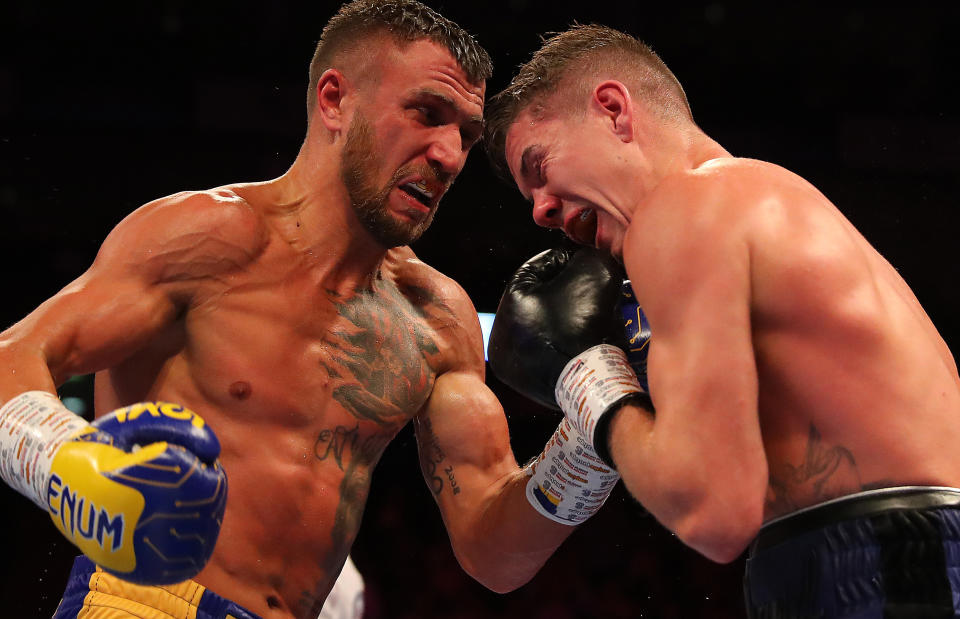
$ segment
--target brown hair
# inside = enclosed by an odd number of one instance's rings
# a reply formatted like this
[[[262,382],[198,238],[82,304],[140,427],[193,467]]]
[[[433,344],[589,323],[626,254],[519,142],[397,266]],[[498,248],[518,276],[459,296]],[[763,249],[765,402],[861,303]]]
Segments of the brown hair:
[[[488,54],[469,33],[455,23],[415,0],[354,0],[343,5],[324,27],[310,65],[310,77],[307,95],[308,119],[315,105],[315,90],[319,77],[328,69],[341,60],[340,56],[342,52],[359,48],[373,34],[387,33],[400,46],[422,39],[428,39],[446,47],[471,81],[477,83],[487,80],[492,74],[492,64]]]
[[[485,146],[492,165],[501,176],[510,179],[505,157],[506,133],[523,111],[530,109],[539,118],[553,112],[568,112],[583,110],[589,94],[600,79],[616,79],[627,85],[634,97],[664,119],[692,121],[692,115],[684,92],[678,80],[648,45],[629,35],[605,26],[576,24],[568,30],[543,39],[543,44],[519,70],[508,86],[489,100],[486,112]]]

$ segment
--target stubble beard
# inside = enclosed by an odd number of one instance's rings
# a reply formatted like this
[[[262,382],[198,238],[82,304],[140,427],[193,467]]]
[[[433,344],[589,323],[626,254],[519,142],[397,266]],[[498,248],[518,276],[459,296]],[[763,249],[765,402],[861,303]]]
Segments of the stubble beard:
[[[417,240],[433,221],[435,210],[419,222],[400,221],[389,212],[387,204],[390,192],[403,177],[411,173],[411,168],[399,169],[383,187],[376,187],[375,173],[381,168],[382,159],[374,139],[372,127],[361,112],[357,111],[348,129],[340,163],[340,175],[355,213],[364,227],[379,244],[386,248],[408,245]]]

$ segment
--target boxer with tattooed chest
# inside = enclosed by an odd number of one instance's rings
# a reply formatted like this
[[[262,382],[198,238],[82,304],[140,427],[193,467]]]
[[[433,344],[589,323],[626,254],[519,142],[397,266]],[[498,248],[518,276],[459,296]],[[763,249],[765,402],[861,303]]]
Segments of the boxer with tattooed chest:
[[[387,444],[407,422],[415,421],[425,479],[435,495],[457,558],[466,571],[493,591],[510,591],[529,580],[586,513],[571,517],[526,496],[531,471],[519,468],[511,451],[504,411],[485,385],[481,330],[472,302],[456,283],[420,261],[408,247],[429,226],[438,205],[481,134],[485,81],[491,71],[488,55],[462,29],[415,1],[357,1],[344,6],[325,28],[311,66],[307,136],[293,165],[279,179],[176,194],[144,205],[114,228],[88,271],[1,336],[2,367],[0,420],[52,443],[60,439],[19,414],[24,410],[58,411],[51,395],[68,376],[97,371],[95,439],[58,446],[51,473],[38,469],[40,480],[70,478],[72,467],[58,468],[59,453],[68,447],[92,450],[113,439],[100,419],[149,419],[143,410],[183,416],[180,408],[161,405],[105,415],[108,411],[143,401],[166,401],[189,407],[216,433],[190,464],[208,471],[217,455],[209,442],[219,440],[229,491],[216,548],[196,558],[193,580],[155,588],[161,578],[139,572],[160,559],[135,545],[136,570],[113,566],[103,554],[89,553],[107,572],[80,558],[57,616],[76,616],[89,606],[136,609],[139,616],[156,616],[171,590],[174,604],[193,599],[199,617],[315,618],[346,559],[359,527],[373,471]],[[113,578],[110,591],[88,591],[87,581],[106,582],[113,574],[142,583],[135,586]],[[26,470],[14,456],[4,471]],[[136,457],[155,448],[153,444],[121,457]],[[160,533],[178,538],[177,523]],[[4,478],[14,484],[26,475],[15,472]],[[606,493],[615,480],[603,478]]]

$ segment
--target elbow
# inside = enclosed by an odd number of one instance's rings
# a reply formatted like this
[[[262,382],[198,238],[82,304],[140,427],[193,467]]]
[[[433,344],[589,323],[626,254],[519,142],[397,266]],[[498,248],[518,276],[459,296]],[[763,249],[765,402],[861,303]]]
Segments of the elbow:
[[[527,573],[521,573],[511,567],[508,557],[498,560],[488,557],[468,557],[459,553],[455,553],[458,561],[465,572],[476,581],[491,591],[500,594],[505,594],[513,591],[530,581],[535,574],[537,570]]]
[[[531,562],[508,552],[498,551],[489,539],[466,544],[459,544],[454,547],[454,554],[462,569],[473,579],[491,591],[502,594],[511,592],[530,582],[544,562]]]
[[[753,534],[749,536],[733,536],[722,538],[716,538],[709,540],[704,540],[700,545],[699,551],[707,558],[719,564],[728,564],[736,560],[746,550],[753,538]],[[691,545],[696,544],[695,540]]]
[[[531,577],[523,580],[512,580],[504,579],[498,576],[479,577],[474,576],[475,580],[494,593],[503,594],[509,593],[519,588],[528,582],[532,578],[532,574]]]
[[[699,509],[693,511],[677,523],[674,531],[683,542],[714,562],[725,564],[736,560],[746,549],[756,536],[762,524],[763,514],[763,500],[740,501],[732,506],[728,503],[711,505],[706,503]]]

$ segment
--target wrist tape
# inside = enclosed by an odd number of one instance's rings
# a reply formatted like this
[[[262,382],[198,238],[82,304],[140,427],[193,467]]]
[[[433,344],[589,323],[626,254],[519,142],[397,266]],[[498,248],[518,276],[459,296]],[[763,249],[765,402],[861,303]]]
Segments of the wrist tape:
[[[87,421],[67,409],[54,394],[42,391],[31,391],[20,394],[6,403],[0,410],[0,477],[10,486],[46,510],[47,487],[53,458],[56,451],[76,433],[89,425]]]
[[[597,425],[603,415],[625,399],[645,393],[623,350],[613,345],[601,344],[585,351],[569,361],[558,379],[555,390],[555,396],[558,404],[568,420],[589,442],[598,451],[606,452],[606,444],[598,445],[596,440],[605,441],[606,435],[596,435]]]
[[[540,514],[556,522],[573,526],[581,523],[589,518],[603,505],[619,478],[619,474],[601,461],[585,438],[576,431],[568,420],[564,419],[548,442],[542,454],[525,469],[531,476],[526,487],[527,499]]]

